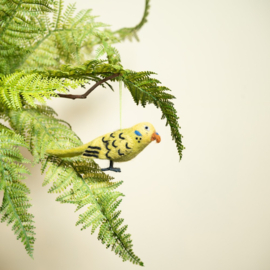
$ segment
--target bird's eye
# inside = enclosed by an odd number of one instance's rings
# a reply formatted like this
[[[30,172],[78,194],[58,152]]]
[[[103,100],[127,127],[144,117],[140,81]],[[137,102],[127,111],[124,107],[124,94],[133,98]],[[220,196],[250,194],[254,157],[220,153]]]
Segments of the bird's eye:
[[[145,128],[144,126],[145,130],[149,131],[147,130],[149,130],[149,126],[145,126]]]

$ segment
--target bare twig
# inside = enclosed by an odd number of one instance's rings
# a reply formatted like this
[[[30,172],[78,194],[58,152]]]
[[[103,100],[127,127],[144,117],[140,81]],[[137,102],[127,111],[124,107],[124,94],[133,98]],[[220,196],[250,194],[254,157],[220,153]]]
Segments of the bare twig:
[[[97,87],[103,83],[114,78],[118,77],[120,74],[121,73],[118,73],[114,74],[101,80],[96,83],[88,90],[83,94],[81,95],[64,94],[57,93],[58,97],[73,99],[73,100],[76,99],[83,99],[87,98],[88,95]]]

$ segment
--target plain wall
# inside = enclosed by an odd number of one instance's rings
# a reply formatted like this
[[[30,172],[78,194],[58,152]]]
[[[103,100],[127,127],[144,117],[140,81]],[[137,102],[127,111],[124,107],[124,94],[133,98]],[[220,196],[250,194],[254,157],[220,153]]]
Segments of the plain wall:
[[[170,88],[176,97],[174,103],[180,117],[179,121],[185,147],[183,158],[180,163],[175,144],[171,138],[169,129],[161,119],[161,112],[152,105],[143,108],[136,106],[127,90],[123,94],[123,127],[128,127],[143,121],[149,121],[155,126],[162,139],[160,144],[152,144],[132,161],[121,164],[122,174],[110,173],[118,180],[124,180],[124,184],[118,188],[125,196],[120,207],[124,219],[132,236],[135,252],[145,264],[145,268],[151,270],[270,270],[270,168],[269,164],[270,148],[270,108],[270,2],[265,0],[233,0],[206,1],[152,0],[149,21],[139,33],[140,42],[125,42],[115,45],[121,55],[123,67],[137,71],[147,70],[155,71],[162,84]],[[73,205],[63,205],[55,201],[56,195],[47,193],[48,187],[41,187],[43,179],[39,166],[31,167],[32,175],[25,181],[30,188],[33,206],[30,211],[35,215],[36,237],[34,260],[28,257],[23,247],[6,224],[0,224],[0,270],[79,270],[83,269],[104,270],[123,270],[140,268],[120,259],[97,240],[97,234],[91,235],[90,230],[81,231],[75,226],[78,216]],[[116,83],[116,92],[102,88],[97,89],[85,100],[71,100],[59,99],[48,102],[59,113],[59,117],[69,122],[75,131],[85,143],[101,135],[119,128],[119,97]],[[94,15],[100,15],[99,20],[112,25],[112,29],[135,26],[142,16],[144,1],[105,0],[87,1],[79,0],[77,4],[78,10],[92,7]],[[102,166],[107,166],[108,161],[97,162]]]

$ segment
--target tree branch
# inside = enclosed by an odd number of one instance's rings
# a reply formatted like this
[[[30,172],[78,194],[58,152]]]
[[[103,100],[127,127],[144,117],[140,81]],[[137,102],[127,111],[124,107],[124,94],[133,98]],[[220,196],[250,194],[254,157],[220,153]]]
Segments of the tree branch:
[[[120,76],[120,73],[115,73],[117,74],[114,74],[101,80],[96,83],[88,90],[83,94],[81,95],[64,94],[57,93],[58,97],[73,99],[86,99],[89,94],[96,88],[103,83],[107,81],[117,77]]]

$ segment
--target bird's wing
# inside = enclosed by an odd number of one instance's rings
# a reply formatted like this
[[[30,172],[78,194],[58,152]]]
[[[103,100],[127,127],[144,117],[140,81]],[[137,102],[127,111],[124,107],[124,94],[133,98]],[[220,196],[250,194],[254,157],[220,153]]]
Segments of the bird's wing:
[[[133,148],[133,141],[129,134],[128,129],[124,130],[118,130],[114,132],[106,134],[106,135],[98,137],[98,138],[87,144],[88,146],[84,153],[83,154],[84,157],[88,157],[102,159],[117,160],[122,158],[131,153]]]
[[[134,144],[132,139],[127,131],[128,130],[119,130],[115,132],[111,134],[110,133],[110,138],[108,142],[108,147],[110,150],[108,154],[109,157],[110,155],[110,159],[115,160],[121,159],[133,152],[133,144]]]

